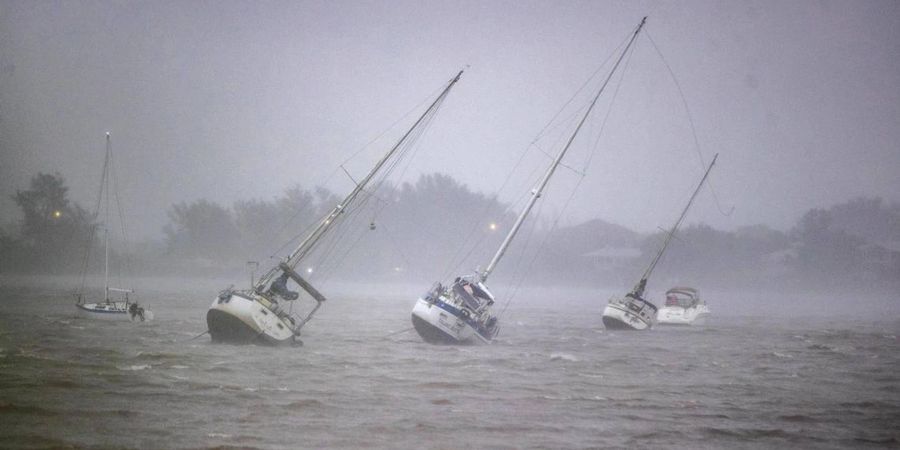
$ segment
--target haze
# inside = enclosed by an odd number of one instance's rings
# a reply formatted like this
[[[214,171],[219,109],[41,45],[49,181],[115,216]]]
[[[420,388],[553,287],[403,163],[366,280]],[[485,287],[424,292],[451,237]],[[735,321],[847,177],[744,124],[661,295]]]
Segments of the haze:
[[[75,201],[90,206],[101,170],[104,131],[111,130],[131,229],[141,238],[159,238],[171,204],[204,198],[225,204],[240,199],[271,199],[296,183],[308,188],[328,180],[341,193],[350,183],[322,178],[463,67],[466,71],[405,176],[410,181],[424,173],[443,172],[488,195],[497,191],[516,158],[566,100],[615,48],[644,15],[649,16],[647,29],[677,76],[694,119],[704,161],[721,153],[711,181],[720,205],[705,191],[687,221],[727,229],[759,223],[786,230],[809,208],[824,207],[859,196],[879,196],[893,201],[900,190],[900,89],[900,5],[893,2],[270,2],[0,2],[0,212],[5,226],[19,218],[11,196],[37,172],[61,172]],[[703,170],[678,91],[648,39],[641,39],[601,144],[578,194],[563,219],[568,225],[596,217],[646,233],[670,224]],[[566,195],[547,195],[547,211],[559,211]],[[360,174],[377,152],[353,171]]]

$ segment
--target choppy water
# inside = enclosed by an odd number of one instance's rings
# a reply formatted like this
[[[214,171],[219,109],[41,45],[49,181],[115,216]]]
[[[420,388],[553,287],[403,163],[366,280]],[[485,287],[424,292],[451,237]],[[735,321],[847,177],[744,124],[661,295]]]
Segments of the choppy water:
[[[487,347],[437,347],[421,343],[413,332],[384,337],[409,327],[409,311],[415,299],[383,292],[334,298],[306,329],[303,348],[212,345],[207,336],[190,341],[205,328],[204,316],[213,291],[150,291],[141,297],[156,313],[155,323],[143,324],[97,322],[75,317],[71,300],[62,290],[7,287],[0,296],[0,447],[49,447],[76,446],[166,448],[233,446],[267,448],[581,448],[589,447],[714,448],[897,446],[900,441],[900,322],[896,317],[841,319],[835,317],[789,318],[729,315],[717,309],[715,298],[708,298],[714,314],[710,324],[700,329],[658,330],[642,333],[606,332],[599,317],[605,298],[559,298],[513,304],[497,342]]]

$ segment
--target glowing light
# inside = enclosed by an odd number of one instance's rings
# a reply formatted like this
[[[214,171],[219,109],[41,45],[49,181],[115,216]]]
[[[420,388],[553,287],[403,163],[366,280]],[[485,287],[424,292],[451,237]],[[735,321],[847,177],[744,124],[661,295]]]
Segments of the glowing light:
[[[490,223],[489,227],[492,231],[497,229],[497,224],[495,223]]]
[[[61,217],[62,214],[61,211],[57,210],[53,212],[53,217],[55,218],[57,218]]]
[[[313,268],[312,267],[308,267],[310,268],[307,268],[307,273],[311,274],[313,272]]]

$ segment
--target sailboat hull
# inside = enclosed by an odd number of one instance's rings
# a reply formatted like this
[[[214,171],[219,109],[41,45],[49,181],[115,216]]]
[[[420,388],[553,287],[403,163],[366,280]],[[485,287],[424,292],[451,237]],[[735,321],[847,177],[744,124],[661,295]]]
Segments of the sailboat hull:
[[[663,325],[670,326],[696,326],[705,324],[707,318],[710,312],[708,307],[705,303],[687,308],[676,306],[664,307],[659,310],[657,318],[657,324],[661,326]]]
[[[228,295],[218,296],[212,303],[206,317],[209,332],[213,342],[236,344],[287,345],[298,343],[291,328],[292,325],[287,318],[281,316],[261,302],[254,298],[253,294],[241,292],[233,292]]]
[[[628,306],[632,303],[638,304],[628,299],[613,299],[605,308],[603,312],[602,319],[605,328],[613,330],[644,330],[649,329],[654,325],[656,311],[644,311],[642,315],[640,307],[637,312]]]
[[[411,314],[412,323],[415,329],[422,339],[429,343],[454,345],[465,344],[473,344],[482,340],[473,327],[464,320],[458,316],[458,312],[442,302],[432,303],[420,298],[416,303]]]
[[[128,310],[128,304],[124,302],[113,302],[107,303],[103,303],[80,303],[75,305],[78,316],[97,320],[114,321],[132,321],[139,322],[148,321],[153,318],[152,312],[148,310],[144,310],[142,315],[131,315]]]

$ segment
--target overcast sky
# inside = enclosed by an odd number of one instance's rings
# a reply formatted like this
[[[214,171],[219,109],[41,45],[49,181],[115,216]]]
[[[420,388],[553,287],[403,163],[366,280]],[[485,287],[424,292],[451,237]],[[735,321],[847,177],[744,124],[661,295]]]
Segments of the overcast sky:
[[[469,67],[436,119],[405,176],[408,182],[424,172],[442,171],[487,194],[495,193],[517,158],[558,109],[647,14],[647,34],[639,40],[603,136],[577,197],[565,216],[566,224],[597,217],[642,231],[670,226],[703,171],[678,92],[647,36],[652,36],[680,83],[693,116],[704,160],[721,153],[711,181],[723,209],[735,208],[732,216],[723,216],[706,190],[687,219],[725,229],[760,223],[787,230],[807,208],[828,206],[863,194],[898,200],[900,167],[900,3],[893,1],[650,2],[398,1],[364,2],[14,2],[0,0],[0,215],[4,224],[18,217],[11,196],[37,172],[60,171],[71,187],[71,198],[89,208],[100,177],[104,132],[111,130],[129,225],[140,237],[159,237],[171,203],[207,198],[227,205],[237,199],[272,198],[291,185],[321,183],[343,160],[431,94],[461,68]],[[559,210],[576,175],[564,169],[545,198],[545,212]],[[363,154],[352,170],[361,176],[381,148]],[[329,182],[332,189],[349,190],[346,180]],[[503,192],[508,201],[522,192]]]

